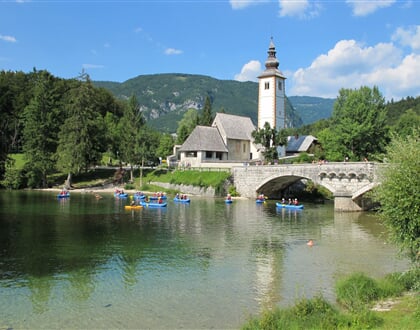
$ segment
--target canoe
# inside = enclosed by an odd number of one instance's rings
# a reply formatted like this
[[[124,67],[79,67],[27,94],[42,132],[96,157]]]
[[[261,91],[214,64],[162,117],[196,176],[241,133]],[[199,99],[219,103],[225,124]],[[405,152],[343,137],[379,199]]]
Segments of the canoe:
[[[149,196],[149,199],[152,200],[158,200],[159,198],[159,196]],[[166,200],[167,198],[167,197],[165,194],[164,196],[160,196],[160,197],[162,200]]]
[[[176,198],[175,196],[174,201],[175,202],[186,203],[190,203],[190,199],[189,198],[185,199]]]
[[[123,207],[127,210],[138,210],[143,208],[143,206],[141,205],[126,205]]]
[[[147,202],[142,201],[140,202],[143,207],[156,208],[162,208],[167,206],[167,205],[166,201],[165,203]]]
[[[229,199],[225,199],[225,203],[227,204],[231,204],[233,202],[230,198],[230,201]]]
[[[293,209],[303,209],[304,207],[304,205],[302,204],[296,205],[290,204],[292,205],[287,204],[283,204],[278,202],[276,202],[276,206],[280,208]]]
[[[57,195],[57,198],[66,198],[70,197],[70,193],[68,192],[64,194],[61,194],[61,193]]]

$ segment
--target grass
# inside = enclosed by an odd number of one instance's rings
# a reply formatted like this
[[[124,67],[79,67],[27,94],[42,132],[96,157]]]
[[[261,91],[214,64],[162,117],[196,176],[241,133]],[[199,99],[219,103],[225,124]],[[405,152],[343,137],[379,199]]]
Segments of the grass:
[[[250,319],[242,328],[247,330],[266,329],[414,329],[420,329],[420,296],[418,292],[420,281],[420,269],[413,269],[408,272],[391,274],[382,279],[375,280],[361,273],[356,273],[337,282],[336,293],[338,304],[336,308],[320,296],[310,299],[304,299],[297,301],[295,305],[289,308],[264,311],[261,316]],[[372,309],[375,303],[385,299],[392,307],[390,311],[377,311]],[[405,294],[408,290],[410,294]]]
[[[166,170],[156,170],[150,173],[143,179],[147,182],[162,182],[174,184],[180,184],[196,186],[201,187],[211,187],[215,188],[216,192],[221,190],[226,181],[231,176],[230,172],[222,171],[198,171],[194,170],[182,171],[176,171],[170,172]]]
[[[25,162],[24,158],[24,154],[20,153],[18,154],[9,154],[8,156],[12,159],[14,160],[14,168],[18,169],[16,170],[21,170],[24,168]]]

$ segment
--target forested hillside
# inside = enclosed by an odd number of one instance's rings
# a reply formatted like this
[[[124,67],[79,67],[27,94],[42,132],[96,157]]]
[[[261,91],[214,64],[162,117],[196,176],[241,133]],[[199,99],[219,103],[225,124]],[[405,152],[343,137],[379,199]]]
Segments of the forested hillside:
[[[335,100],[336,99],[305,96],[290,96],[289,99],[293,106],[293,107],[301,118],[304,125],[309,124],[315,122],[319,120],[324,119],[331,117],[332,111]]]
[[[250,117],[255,124],[257,120],[258,96],[258,84],[254,82],[241,82],[230,80],[220,80],[205,76],[182,74],[157,74],[139,76],[121,83],[95,81],[94,85],[110,90],[117,98],[126,99],[132,95],[136,96],[141,107],[142,112],[150,125],[161,130],[172,133],[176,131],[177,124],[187,110],[193,108],[200,111],[203,107],[205,99],[208,95],[211,100],[213,113],[222,111],[232,114]],[[285,107],[289,126],[298,127],[309,120],[303,121],[302,116],[306,111],[297,112],[289,99]],[[332,109],[329,105],[322,113],[321,118],[331,114]]]

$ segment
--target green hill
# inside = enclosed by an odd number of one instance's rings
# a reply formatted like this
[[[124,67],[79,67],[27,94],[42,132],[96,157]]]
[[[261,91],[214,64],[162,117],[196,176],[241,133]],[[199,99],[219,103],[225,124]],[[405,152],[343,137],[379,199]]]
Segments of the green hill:
[[[133,78],[122,83],[101,81],[94,82],[95,85],[110,90],[117,98],[126,99],[132,95],[136,96],[141,107],[141,111],[151,126],[163,131],[171,133],[175,132],[179,122],[186,111],[193,108],[199,111],[203,108],[206,96],[209,96],[212,102],[212,109],[213,113],[219,112],[223,109],[226,113],[250,117],[255,124],[257,120],[258,94],[258,84],[254,82],[241,82],[230,80],[220,80],[206,76],[185,74],[157,74],[153,75],[144,75]],[[286,111],[288,119],[288,126],[299,127],[306,123],[317,120],[316,113],[308,112],[310,99],[315,103],[312,110],[317,109],[323,113],[318,115],[323,118],[332,112],[332,107],[329,99],[313,98],[309,98],[306,103],[299,97],[299,110],[296,109],[291,96],[286,105]]]
[[[289,99],[292,104],[294,108],[302,119],[304,124],[310,124],[319,120],[322,119],[330,118],[333,110],[335,99],[315,97],[303,96],[290,96]]]

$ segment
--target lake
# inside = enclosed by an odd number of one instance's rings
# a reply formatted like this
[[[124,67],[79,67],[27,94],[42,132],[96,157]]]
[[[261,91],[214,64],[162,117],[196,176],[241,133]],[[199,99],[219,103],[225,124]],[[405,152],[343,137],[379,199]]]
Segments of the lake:
[[[0,191],[0,328],[26,329],[74,328],[138,328],[161,329],[188,328],[239,328],[252,315],[256,315],[266,308],[289,306],[302,297],[312,297],[321,292],[331,303],[335,301],[334,286],[338,278],[360,271],[377,278],[391,272],[406,270],[409,265],[408,260],[399,258],[395,247],[387,243],[385,230],[374,213],[335,213],[332,204],[318,205],[307,204],[303,210],[277,209],[273,200],[258,206],[253,200],[235,200],[231,205],[225,204],[223,199],[191,197],[191,204],[176,204],[170,199],[166,208],[126,211],[124,207],[128,200],[114,198],[113,194],[102,194],[104,198],[97,200],[92,193],[72,193],[69,199],[57,199],[55,192],[33,191]],[[309,238],[314,241],[313,247],[306,244]]]

